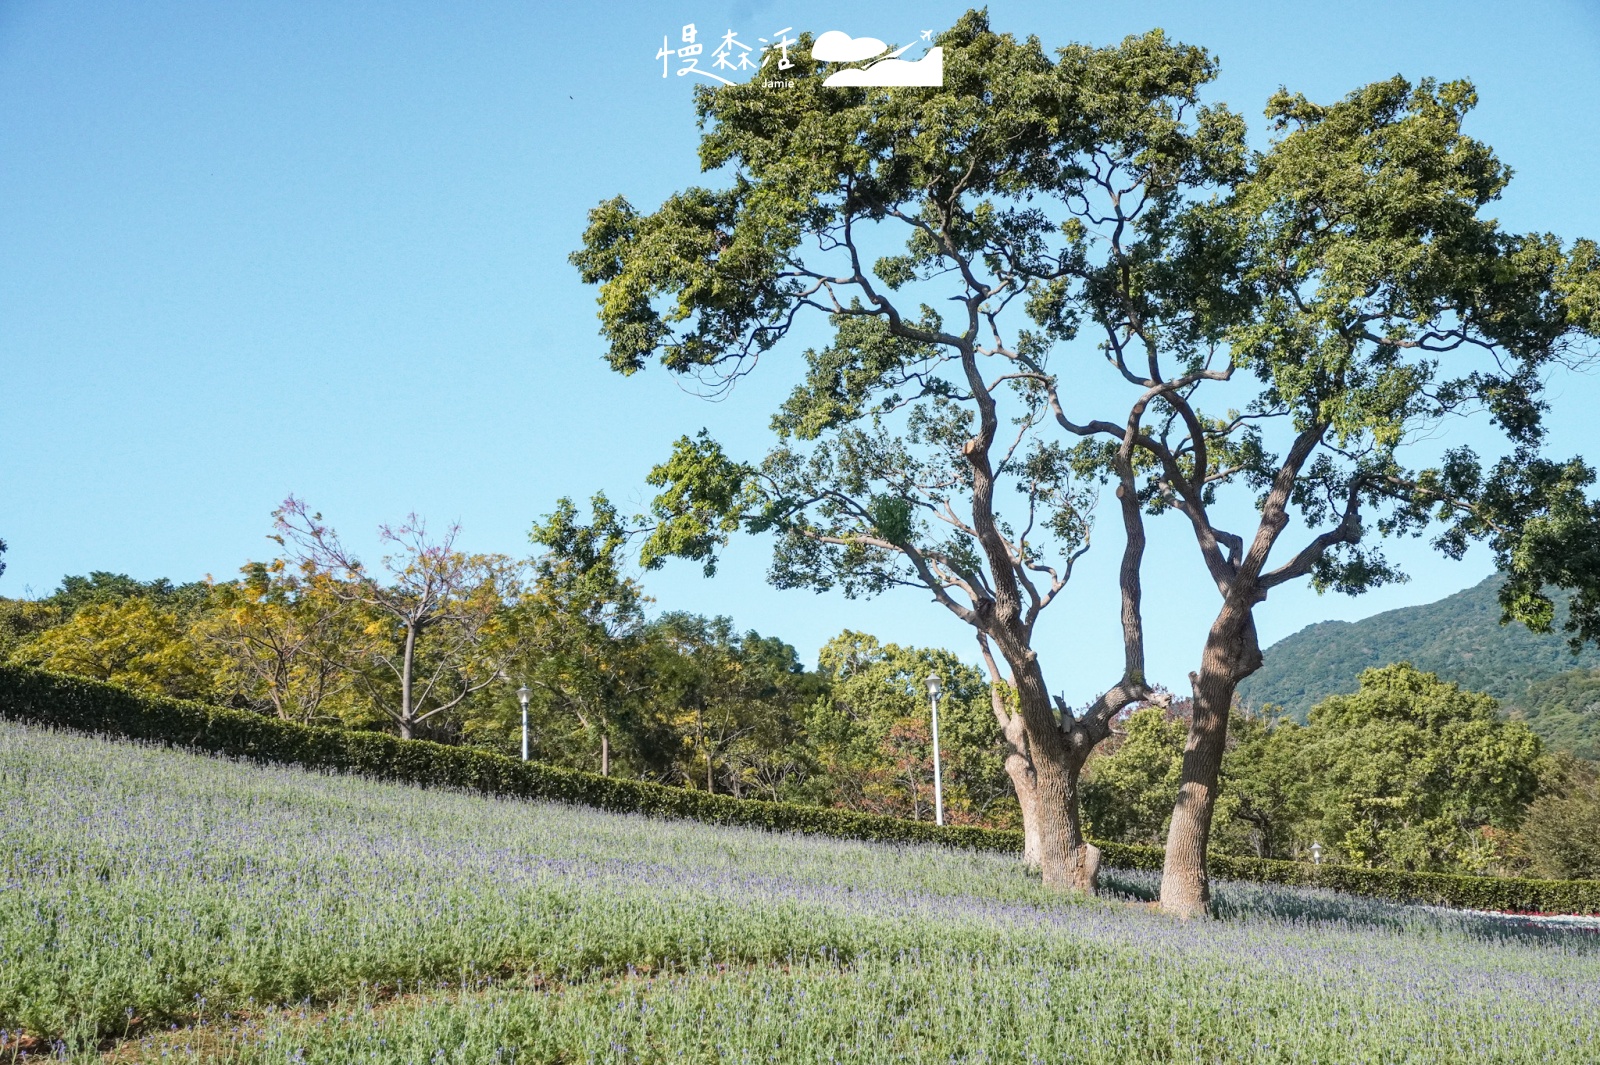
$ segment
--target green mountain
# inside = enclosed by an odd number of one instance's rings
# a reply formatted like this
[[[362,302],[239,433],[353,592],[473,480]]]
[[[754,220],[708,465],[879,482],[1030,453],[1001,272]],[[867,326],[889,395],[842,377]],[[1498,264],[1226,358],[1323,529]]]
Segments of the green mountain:
[[[1355,622],[1331,621],[1314,624],[1268,647],[1263,668],[1240,685],[1239,696],[1248,708],[1276,704],[1303,722],[1311,706],[1329,694],[1356,692],[1358,675],[1366,668],[1404,660],[1469,689],[1489,692],[1527,719],[1531,727],[1555,746],[1570,749],[1600,747],[1600,673],[1590,674],[1600,663],[1600,651],[1589,648],[1574,658],[1559,631],[1546,635],[1534,634],[1521,624],[1501,625],[1497,593],[1502,578],[1493,575],[1477,585],[1431,604],[1392,610]],[[1565,604],[1558,601],[1558,631]]]

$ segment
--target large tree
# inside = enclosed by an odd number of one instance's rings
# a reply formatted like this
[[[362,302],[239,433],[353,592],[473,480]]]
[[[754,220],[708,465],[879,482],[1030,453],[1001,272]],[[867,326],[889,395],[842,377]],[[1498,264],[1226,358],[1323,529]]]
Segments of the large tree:
[[[617,199],[595,209],[577,265],[597,284],[613,366],[630,373],[656,353],[669,368],[729,381],[785,338],[805,309],[831,315],[833,343],[808,353],[808,378],[774,420],[787,442],[757,467],[731,462],[710,440],[686,440],[656,475],[660,525],[649,552],[705,557],[739,524],[779,533],[778,581],[868,591],[919,582],[1001,653],[1020,698],[1012,728],[1025,815],[1047,833],[1046,878],[1077,881],[1076,771],[1115,711],[1148,692],[1143,671],[1140,578],[1146,514],[1182,514],[1221,603],[1192,679],[1193,713],[1168,842],[1162,906],[1184,916],[1207,912],[1206,854],[1234,688],[1262,663],[1253,612],[1275,587],[1301,580],[1353,594],[1398,577],[1370,535],[1439,530],[1438,546],[1454,556],[1484,538],[1514,575],[1503,601],[1511,615],[1548,624],[1541,580],[1581,589],[1600,567],[1588,467],[1542,457],[1543,378],[1600,330],[1600,277],[1594,244],[1507,233],[1483,213],[1507,183],[1508,170],[1460,128],[1476,97],[1467,83],[1380,81],[1326,107],[1282,91],[1267,107],[1276,136],[1265,152],[1249,152],[1239,117],[1195,101],[1214,68],[1207,54],[1151,34],[1109,49],[1069,46],[1052,63],[1037,44],[993,34],[974,12],[941,37],[947,79],[943,89],[828,89],[802,47],[790,84],[734,86],[700,93],[703,166],[731,174],[730,188],[685,190],[646,216]],[[1087,521],[1074,477],[1099,476],[1114,484],[1123,524],[1124,677],[1081,721],[1055,726],[1032,633],[1039,611],[1058,594],[1069,564],[1043,574],[1040,532],[1055,532],[1068,560],[1081,548]],[[1440,456],[1432,432],[1479,411],[1506,442],[1486,461],[1462,446]],[[996,490],[1009,479],[1021,489],[1021,515],[1007,523]],[[1574,615],[1595,634],[1600,600],[1578,595]],[[898,254],[885,254],[894,227],[910,235]]]
[[[217,686],[255,709],[285,719],[308,723],[327,717],[327,709],[352,688],[359,671],[349,667],[377,650],[377,643],[356,614],[311,565],[292,566],[281,558],[265,563],[247,562],[236,581],[214,585],[212,610],[195,628],[196,634],[221,653]]]
[[[1110,464],[1125,530],[1121,614],[1125,655],[1105,694],[1079,717],[1052,703],[1035,631],[1042,612],[1059,598],[1088,543],[1090,498],[1056,439],[1044,328],[1070,333],[1078,312],[1062,302],[1061,287],[1083,271],[1089,231],[1076,208],[1087,176],[1102,157],[1139,159],[1151,174],[1144,194],[1158,203],[1182,186],[1224,180],[1242,165],[1242,124],[1225,112],[1198,107],[1195,94],[1213,71],[1203,51],[1171,44],[1158,32],[1106,49],[1071,46],[1052,60],[1038,42],[991,33],[985,15],[971,12],[943,36],[944,87],[908,89],[828,88],[803,36],[778,87],[767,78],[697,93],[703,169],[728,176],[723,188],[687,188],[646,214],[619,197],[592,210],[583,248],[572,257],[586,281],[597,284],[611,366],[630,374],[652,359],[723,389],[785,339],[808,312],[826,317],[832,336],[805,354],[806,377],[773,418],[781,442],[759,464],[734,461],[710,437],[686,438],[654,473],[656,527],[643,552],[650,564],[673,554],[714,563],[718,547],[738,528],[775,533],[777,584],[871,595],[896,587],[918,588],[975,632],[993,679],[993,712],[1010,748],[1006,765],[1022,806],[1028,854],[1051,885],[1093,887],[1095,852],[1084,844],[1078,813],[1078,771],[1119,710],[1151,693],[1144,673],[1139,577],[1143,543],[1133,432]]]
[[[611,773],[614,745],[620,737],[628,738],[629,758],[637,771],[662,773],[671,759],[659,731],[655,743],[643,742],[652,732],[643,704],[652,683],[644,638],[644,606],[649,602],[638,582],[625,574],[623,556],[630,534],[603,493],[591,500],[591,521],[585,525],[570,498],[559,499],[556,510],[533,525],[529,539],[546,549],[534,562],[534,583],[519,613],[523,648],[507,669],[511,678],[534,689],[548,718],[565,721],[565,741],[582,743],[603,775]]]
[[[1543,792],[1526,811],[1521,834],[1534,875],[1562,879],[1600,879],[1600,767],[1560,752],[1548,767]]]
[[[1343,860],[1357,864],[1432,871],[1483,872],[1490,861],[1482,829],[1515,830],[1538,790],[1541,743],[1522,722],[1504,719],[1493,696],[1464,690],[1403,663],[1364,671],[1358,693],[1330,696],[1312,709],[1308,726],[1279,725],[1298,742],[1309,785],[1302,833],[1329,846]]]
[[[821,679],[805,671],[793,647],[775,637],[763,637],[753,630],[738,634],[728,617],[709,618],[673,611],[651,622],[644,635],[649,650],[652,682],[649,697],[655,711],[669,721],[683,743],[680,776],[685,784],[742,797],[759,792],[776,801],[803,782],[809,770],[802,741],[806,705],[822,693]]]
[[[1367,86],[1326,107],[1280,92],[1267,108],[1277,134],[1267,151],[1247,157],[1225,193],[1175,203],[1145,194],[1153,175],[1137,158],[1110,158],[1086,180],[1085,202],[1101,221],[1100,235],[1058,295],[1063,307],[1088,309],[1115,381],[1131,393],[1125,406],[1106,408],[1060,391],[1060,377],[1039,363],[1033,372],[1059,409],[1061,427],[1084,441],[1078,454],[1112,469],[1131,441],[1148,510],[1183,515],[1221,602],[1192,678],[1193,712],[1167,845],[1162,907],[1185,916],[1204,913],[1209,897],[1206,854],[1235,687],[1263,662],[1253,614],[1273,589],[1296,580],[1353,594],[1401,576],[1372,544],[1373,534],[1419,534],[1432,526],[1441,550],[1458,557],[1474,539],[1490,539],[1498,560],[1516,574],[1502,600],[1510,612],[1538,623],[1548,615],[1539,577],[1571,578],[1571,571],[1530,576],[1532,532],[1546,548],[1565,535],[1547,519],[1554,499],[1574,513],[1587,468],[1540,457],[1543,377],[1557,364],[1580,358],[1598,330],[1594,246],[1580,241],[1569,249],[1551,235],[1509,235],[1483,214],[1510,176],[1490,151],[1460,129],[1476,95],[1466,83],[1412,85],[1398,78]],[[1503,456],[1488,464],[1463,445],[1440,456],[1429,438],[1461,416],[1481,412],[1505,440]]]

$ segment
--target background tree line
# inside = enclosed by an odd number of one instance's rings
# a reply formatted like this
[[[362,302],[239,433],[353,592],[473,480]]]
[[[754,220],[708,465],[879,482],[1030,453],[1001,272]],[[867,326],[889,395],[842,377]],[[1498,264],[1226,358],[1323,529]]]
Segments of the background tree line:
[[[1505,716],[1493,695],[1465,690],[1405,663],[1366,670],[1356,693],[1331,695],[1314,705],[1304,725],[1270,705],[1257,713],[1239,712],[1224,755],[1213,843],[1221,853],[1308,860],[1316,844],[1324,861],[1419,871],[1535,876],[1560,879],[1600,877],[1600,776],[1595,765],[1565,750],[1548,748],[1521,719]],[[1189,704],[1176,699],[1170,708],[1144,707],[1127,716],[1117,736],[1088,764],[1085,811],[1099,839],[1159,845],[1168,832],[1172,799],[1180,780]]]
[[[809,670],[783,639],[737,628],[732,619],[678,611],[649,614],[650,599],[625,564],[628,532],[605,496],[597,495],[587,518],[567,499],[531,530],[536,553],[525,559],[461,551],[454,526],[435,536],[417,515],[379,532],[387,554],[373,567],[355,556],[320,516],[292,497],[275,513],[276,558],[245,563],[236,578],[177,584],[104,572],[65,577],[55,593],[40,599],[0,599],[0,660],[110,681],[144,692],[217,703],[308,724],[390,731],[400,735],[520,754],[520,686],[529,688],[530,756],[540,761],[745,797],[828,805],[924,820],[933,818],[932,754],[924,679],[936,671],[946,684],[941,713],[947,816],[952,822],[1014,827],[1018,816],[993,726],[988,683],[980,671],[945,650],[902,647],[847,630],[821,650],[819,668]]]

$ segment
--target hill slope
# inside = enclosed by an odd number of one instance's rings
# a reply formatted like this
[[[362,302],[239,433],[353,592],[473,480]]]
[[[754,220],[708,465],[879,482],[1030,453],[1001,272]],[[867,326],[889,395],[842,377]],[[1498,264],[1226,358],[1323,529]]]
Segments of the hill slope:
[[[1509,705],[1521,706],[1533,685],[1569,671],[1600,666],[1600,653],[1590,648],[1574,659],[1560,634],[1536,635],[1520,624],[1502,626],[1496,597],[1501,579],[1497,574],[1470,588],[1433,603],[1384,612],[1357,622],[1331,621],[1314,624],[1268,647],[1263,668],[1239,686],[1240,696],[1245,705],[1257,708],[1272,702],[1302,721],[1313,704],[1329,694],[1355,692],[1361,670],[1404,660],[1469,689],[1489,692]]]
[[[1510,1065],[1592,1065],[1600,1036],[1600,954],[1578,938],[1513,931],[1471,916],[1271,887],[1217,883],[1217,921],[1179,923],[1112,900],[1085,900],[1047,890],[1012,857],[942,847],[871,844],[626,816],[243,763],[0,723],[0,1061],[18,1059],[17,1045],[87,1061],[119,1039],[114,1060],[280,1062],[713,1061],[900,1063],[915,1061],[1215,1062],[1492,1060]],[[1149,897],[1157,875],[1110,873],[1111,888]]]

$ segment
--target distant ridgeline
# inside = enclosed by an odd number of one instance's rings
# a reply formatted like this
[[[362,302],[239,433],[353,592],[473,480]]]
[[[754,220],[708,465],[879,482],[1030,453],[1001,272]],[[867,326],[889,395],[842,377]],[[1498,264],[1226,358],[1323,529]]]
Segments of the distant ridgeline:
[[[1557,598],[1557,632],[1537,636],[1519,623],[1501,626],[1497,592],[1502,579],[1496,574],[1475,586],[1434,603],[1388,611],[1356,622],[1330,621],[1312,625],[1268,647],[1263,668],[1238,687],[1243,705],[1258,710],[1270,702],[1302,722],[1313,705],[1329,694],[1355,692],[1360,671],[1403,660],[1471,690],[1487,691],[1524,719],[1550,746],[1600,760],[1600,652],[1588,647],[1575,659],[1558,628],[1565,615],[1565,600]]]

